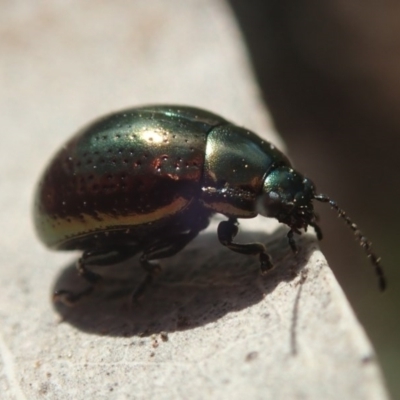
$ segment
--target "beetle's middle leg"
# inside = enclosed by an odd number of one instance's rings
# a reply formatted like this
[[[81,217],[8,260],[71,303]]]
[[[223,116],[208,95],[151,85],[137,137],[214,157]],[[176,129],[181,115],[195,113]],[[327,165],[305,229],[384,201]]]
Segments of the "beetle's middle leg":
[[[102,280],[101,276],[87,267],[94,266],[106,266],[115,264],[126,260],[133,257],[140,249],[136,247],[121,247],[123,248],[111,249],[97,249],[85,251],[77,262],[76,267],[80,276],[81,276],[90,284],[87,288],[79,292],[75,292],[68,290],[61,289],[54,292],[53,297],[53,301],[60,301],[68,305],[75,305],[81,298],[91,294],[97,284]]]
[[[237,220],[236,218],[231,218],[227,221],[223,221],[219,223],[218,230],[218,237],[221,243],[221,244],[225,246],[231,250],[242,254],[251,255],[258,255],[260,262],[260,269],[263,274],[267,272],[273,268],[269,255],[266,252],[265,246],[262,244],[257,242],[241,244],[233,241],[239,230]]]
[[[150,261],[170,257],[176,254],[180,251],[198,235],[200,231],[206,228],[209,222],[208,218],[203,220],[201,219],[193,229],[188,232],[177,234],[158,240],[146,249],[140,259],[142,266],[147,273],[146,277],[133,294],[133,301],[138,301],[142,296],[146,288],[152,283],[154,278],[161,270],[160,264],[153,263]]]

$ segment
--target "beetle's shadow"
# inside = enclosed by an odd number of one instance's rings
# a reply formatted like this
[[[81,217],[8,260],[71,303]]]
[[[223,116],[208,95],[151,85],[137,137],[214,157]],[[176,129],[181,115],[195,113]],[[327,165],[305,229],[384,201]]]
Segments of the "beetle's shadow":
[[[55,303],[55,308],[65,321],[84,331],[103,335],[128,337],[138,335],[144,335],[188,329],[207,324],[220,318],[229,312],[241,310],[258,302],[274,290],[280,282],[293,280],[306,264],[312,251],[316,249],[314,238],[306,235],[296,238],[300,252],[295,256],[288,247],[285,229],[278,229],[274,234],[268,237],[267,248],[276,267],[264,277],[260,275],[258,258],[237,254],[221,246],[213,233],[204,233],[191,245],[175,256],[161,261],[163,271],[147,289],[140,303],[132,303],[132,292],[144,278],[145,274],[136,258],[112,267],[96,269],[104,278],[103,284],[73,307],[69,307],[59,303]],[[85,287],[85,282],[78,276],[74,265],[69,265],[62,272],[54,285],[54,289],[63,289],[80,290]],[[265,239],[265,232],[240,233],[240,242],[252,241]]]

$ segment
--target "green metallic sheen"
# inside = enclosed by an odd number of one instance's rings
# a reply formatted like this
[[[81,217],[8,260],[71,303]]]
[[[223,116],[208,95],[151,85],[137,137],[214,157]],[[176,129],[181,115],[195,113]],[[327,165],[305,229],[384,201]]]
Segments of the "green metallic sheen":
[[[80,131],[66,143],[49,164],[38,185],[34,205],[34,221],[39,237],[48,247],[60,249],[83,249],[123,242],[130,245],[136,245],[160,230],[171,229],[179,232],[189,228],[195,214],[206,221],[215,212],[234,217],[247,218],[256,216],[256,199],[261,194],[264,178],[276,164],[290,165],[286,157],[272,145],[245,129],[233,125],[217,115],[195,108],[176,106],[150,106],[123,111],[101,118]]]
[[[39,182],[34,205],[34,218],[36,229],[41,239],[47,246],[55,248],[84,248],[88,245],[83,238],[102,232],[124,231],[135,226],[162,222],[186,208],[199,193],[208,132],[216,125],[227,122],[211,113],[186,107],[157,106],[132,109],[107,116],[93,123],[78,133],[56,154]]]
[[[56,154],[46,169],[37,186],[34,204],[34,222],[37,233],[44,244],[55,249],[81,249],[83,253],[77,264],[78,272],[90,285],[88,289],[77,293],[67,290],[56,290],[55,298],[70,304],[91,292],[101,276],[91,270],[91,266],[110,265],[130,258],[141,252],[140,262],[146,272],[146,278],[135,292],[134,298],[138,298],[157,272],[157,266],[152,261],[172,256],[181,250],[207,227],[213,214],[220,213],[229,218],[219,223],[217,232],[220,243],[236,253],[259,256],[261,272],[267,272],[274,267],[263,243],[240,243],[233,240],[238,232],[238,218],[252,218],[258,214],[276,219],[289,226],[288,242],[293,252],[297,251],[294,235],[312,226],[320,240],[322,235],[313,206],[313,200],[329,204],[351,229],[373,264],[382,290],[387,286],[378,255],[372,251],[370,242],[340,207],[326,195],[316,194],[313,182],[293,169],[287,157],[272,145],[246,129],[236,126],[211,112],[184,106],[162,106],[158,105],[131,109],[106,116],[92,123],[72,137]]]
[[[263,195],[260,199],[263,204],[258,210],[260,214],[268,217],[275,218],[279,221],[288,225],[294,229],[301,229],[305,227],[305,221],[312,221],[315,219],[313,205],[310,199],[314,197],[315,189],[314,184],[310,180],[291,168],[290,166],[285,165],[281,165],[269,173],[266,177],[263,184]]]
[[[223,125],[215,128],[208,134],[204,170],[203,198],[205,205],[215,211],[231,217],[244,218],[251,218],[256,216],[255,202],[262,191],[263,181],[271,169],[281,164],[290,165],[289,160],[273,145],[263,140],[253,133],[243,128],[232,125]]]

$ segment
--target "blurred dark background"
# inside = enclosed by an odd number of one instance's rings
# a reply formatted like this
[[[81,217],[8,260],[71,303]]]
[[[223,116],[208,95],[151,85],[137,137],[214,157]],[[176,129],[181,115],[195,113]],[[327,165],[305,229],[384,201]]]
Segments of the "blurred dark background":
[[[382,256],[389,286],[388,291],[382,295],[378,290],[376,278],[370,264],[346,227],[327,206],[322,205],[318,208],[325,237],[321,246],[333,270],[376,349],[393,398],[400,398],[400,317],[398,309],[400,303],[398,227],[400,223],[400,177],[400,2],[393,0],[328,0],[299,0],[295,2],[283,0],[229,0],[246,39],[255,71],[265,100],[271,111],[278,130],[287,144],[291,158],[298,169],[314,180],[319,191],[328,194],[342,206],[374,244],[375,251]]]

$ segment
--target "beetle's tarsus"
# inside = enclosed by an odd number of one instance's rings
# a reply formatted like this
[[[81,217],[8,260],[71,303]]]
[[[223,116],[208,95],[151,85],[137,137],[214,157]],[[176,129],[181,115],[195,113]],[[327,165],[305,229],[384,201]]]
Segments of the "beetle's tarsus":
[[[287,234],[288,241],[289,245],[291,248],[293,253],[296,254],[298,253],[298,248],[295,241],[293,236],[294,234],[293,230],[291,228]]]

